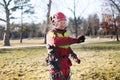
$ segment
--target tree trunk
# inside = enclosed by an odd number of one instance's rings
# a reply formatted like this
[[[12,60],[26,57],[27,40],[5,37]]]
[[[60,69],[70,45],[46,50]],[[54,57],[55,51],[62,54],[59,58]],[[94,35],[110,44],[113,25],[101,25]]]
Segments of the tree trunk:
[[[77,38],[78,34],[77,28],[78,28],[76,16],[76,5],[75,0],[74,1],[74,12],[73,10],[74,17],[74,21],[75,31],[76,36]]]
[[[4,34],[3,40],[4,42],[4,46],[10,46],[9,35],[9,31],[5,31]]]
[[[22,41],[23,39],[22,31],[20,34],[20,43],[24,42]]]
[[[44,43],[46,43],[46,35],[48,31],[48,28],[50,15],[51,8],[52,0],[49,0],[49,3],[47,4],[48,8],[47,17],[47,27],[46,28],[44,37],[45,37]]]
[[[4,39],[3,37],[4,45],[5,46],[10,46],[10,40],[9,42],[10,38],[10,24],[9,11],[7,4],[5,8],[6,14],[6,20],[7,20],[5,29],[4,34]]]
[[[118,29],[116,25],[116,20],[115,22],[115,26],[114,24],[115,28],[115,33],[117,41],[119,41],[119,38]]]

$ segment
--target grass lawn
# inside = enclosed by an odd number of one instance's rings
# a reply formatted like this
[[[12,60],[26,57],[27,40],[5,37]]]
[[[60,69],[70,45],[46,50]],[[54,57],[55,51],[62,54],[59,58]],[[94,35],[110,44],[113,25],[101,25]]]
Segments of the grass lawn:
[[[73,65],[71,68],[71,80],[120,80],[120,42],[118,42],[112,41],[114,42],[103,42],[99,43],[83,44],[75,44],[71,46],[74,51],[78,56],[81,60],[81,64],[79,64],[75,63],[72,59]],[[12,49],[0,49],[0,80],[49,80],[48,67],[46,66],[45,59],[47,55],[47,51],[45,47],[38,47],[40,48],[36,48]]]
[[[81,60],[81,64],[79,65],[75,63],[73,64],[72,69],[72,74],[73,72],[72,79],[75,80],[120,80],[120,42],[104,42],[100,43],[88,44],[83,44],[79,46],[80,45],[72,46],[74,50],[77,54]]]
[[[21,49],[16,49],[0,50],[0,80],[49,80],[48,78],[47,67],[45,61],[45,57],[47,56],[47,52],[46,48],[40,47],[42,48],[37,48]]]
[[[23,45],[37,45],[45,43],[44,42],[44,38],[38,38],[30,39],[26,38],[28,39],[23,39],[21,44],[19,39],[14,40],[10,40],[10,41],[11,46],[15,46],[18,45],[16,46],[20,45],[18,46]],[[3,44],[3,41],[1,39],[0,41],[0,45],[2,48]]]

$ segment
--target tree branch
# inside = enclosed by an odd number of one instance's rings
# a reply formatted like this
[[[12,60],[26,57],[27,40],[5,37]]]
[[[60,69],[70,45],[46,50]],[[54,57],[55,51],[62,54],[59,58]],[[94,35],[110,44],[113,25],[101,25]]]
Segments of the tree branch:
[[[120,14],[120,9],[116,3],[112,0],[110,0],[115,6],[119,12]]]
[[[6,2],[7,1],[3,0],[4,4],[4,7],[6,7]]]
[[[73,13],[74,15],[74,10],[70,9],[72,8],[67,8]]]
[[[4,4],[0,2],[0,6],[1,4],[4,8]]]
[[[1,18],[0,17],[0,21],[2,21],[6,22],[6,20]]]
[[[8,7],[9,5],[12,0],[9,0],[7,4]]]

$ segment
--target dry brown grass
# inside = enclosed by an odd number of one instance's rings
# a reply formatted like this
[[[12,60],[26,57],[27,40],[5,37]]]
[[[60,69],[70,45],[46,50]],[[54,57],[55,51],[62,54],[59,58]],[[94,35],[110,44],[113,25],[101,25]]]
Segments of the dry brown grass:
[[[72,75],[71,76],[71,80],[120,80],[120,42],[106,42],[104,43],[87,44],[83,44],[73,45],[72,48],[81,60],[81,64],[78,64],[73,61],[73,66],[71,67],[71,71]],[[13,49],[0,49],[0,80],[49,80],[48,67],[46,66],[45,59],[47,55],[47,51],[45,47],[39,47],[39,48]]]

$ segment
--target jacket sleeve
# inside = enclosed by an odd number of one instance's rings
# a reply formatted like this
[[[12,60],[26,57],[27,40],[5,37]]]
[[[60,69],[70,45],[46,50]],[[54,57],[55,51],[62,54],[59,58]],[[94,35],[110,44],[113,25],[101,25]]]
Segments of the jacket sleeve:
[[[53,32],[52,35],[49,33],[47,35],[47,43],[52,45],[59,46],[64,45],[68,45],[72,44],[77,43],[78,39],[77,38],[67,37],[60,37],[56,36]]]

